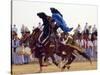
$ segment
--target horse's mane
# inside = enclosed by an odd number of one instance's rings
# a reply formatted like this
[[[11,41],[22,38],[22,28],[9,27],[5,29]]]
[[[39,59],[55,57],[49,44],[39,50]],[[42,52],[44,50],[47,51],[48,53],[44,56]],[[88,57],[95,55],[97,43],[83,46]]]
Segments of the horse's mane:
[[[41,31],[38,27],[34,29],[33,32],[36,32]]]

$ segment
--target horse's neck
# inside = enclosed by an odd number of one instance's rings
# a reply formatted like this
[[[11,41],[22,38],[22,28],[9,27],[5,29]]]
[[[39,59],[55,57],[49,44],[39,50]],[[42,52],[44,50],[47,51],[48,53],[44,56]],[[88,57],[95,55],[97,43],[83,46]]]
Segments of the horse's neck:
[[[29,41],[34,42],[36,43],[42,31],[38,28],[34,29],[34,30],[31,35],[31,40]]]

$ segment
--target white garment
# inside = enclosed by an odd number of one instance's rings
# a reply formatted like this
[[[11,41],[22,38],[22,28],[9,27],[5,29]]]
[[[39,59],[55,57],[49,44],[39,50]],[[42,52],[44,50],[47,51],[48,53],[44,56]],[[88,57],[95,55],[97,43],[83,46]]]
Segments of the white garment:
[[[76,40],[76,42],[81,48],[83,45],[83,40],[78,40],[80,39]]]
[[[22,25],[21,30],[21,32],[25,32],[25,27],[26,26]]]
[[[86,24],[84,28],[84,32],[85,31],[88,29],[88,25]]]
[[[81,46],[85,48],[86,48],[86,40],[82,39],[81,42]]]
[[[94,51],[97,51],[97,40],[94,40],[93,43]]]
[[[28,27],[25,27],[25,31],[28,32],[29,31]]]
[[[91,47],[93,47],[93,45],[92,41],[89,40],[88,43],[88,48]]]
[[[97,47],[97,40],[94,40],[93,43],[93,45]]]
[[[18,40],[14,41],[13,39],[12,42],[12,48],[16,48],[20,46],[19,45],[20,41]]]
[[[76,30],[77,32],[81,33],[81,27],[77,27]]]
[[[89,41],[83,40],[83,46],[85,46],[85,49],[87,44],[87,48],[93,47],[93,45],[92,41],[88,40]]]
[[[91,32],[92,34],[92,28],[88,28],[90,34]]]
[[[96,29],[95,25],[92,29],[92,33],[96,31],[97,31],[97,27]]]
[[[12,30],[13,31],[17,33],[17,28],[15,27],[13,27]]]

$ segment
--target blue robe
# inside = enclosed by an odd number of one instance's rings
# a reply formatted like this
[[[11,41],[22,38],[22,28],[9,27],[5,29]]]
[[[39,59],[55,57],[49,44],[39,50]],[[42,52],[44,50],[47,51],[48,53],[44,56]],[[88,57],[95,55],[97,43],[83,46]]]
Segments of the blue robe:
[[[63,18],[59,13],[52,13],[52,18],[54,19],[58,26],[59,27],[65,32],[69,32],[74,28],[69,28]]]

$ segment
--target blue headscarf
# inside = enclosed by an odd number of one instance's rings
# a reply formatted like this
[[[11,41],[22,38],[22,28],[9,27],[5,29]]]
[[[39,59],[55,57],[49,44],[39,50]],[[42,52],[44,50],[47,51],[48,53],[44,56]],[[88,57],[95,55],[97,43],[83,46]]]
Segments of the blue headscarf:
[[[58,10],[54,8],[50,8],[52,15],[52,17],[60,28],[65,32],[69,32],[73,29],[71,28],[69,28],[63,18],[63,16]]]

